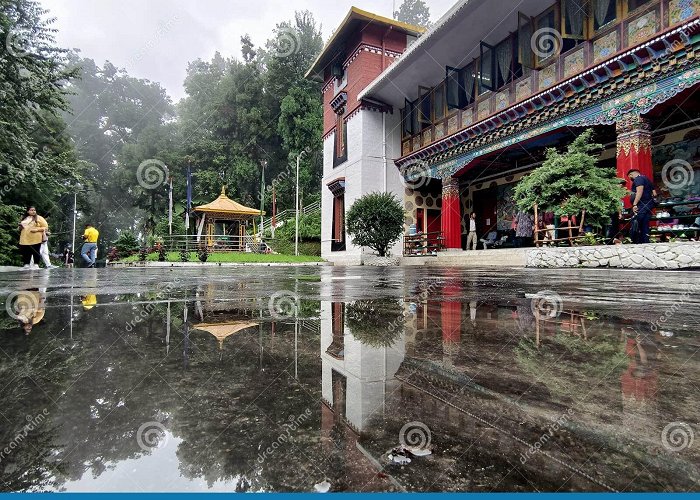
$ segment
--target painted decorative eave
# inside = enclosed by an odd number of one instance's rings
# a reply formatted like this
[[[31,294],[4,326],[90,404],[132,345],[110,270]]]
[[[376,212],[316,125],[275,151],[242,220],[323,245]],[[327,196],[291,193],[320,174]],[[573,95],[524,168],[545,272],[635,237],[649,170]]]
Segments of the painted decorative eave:
[[[694,33],[700,29],[700,19],[696,18],[645,43],[631,49],[553,87],[508,108],[497,114],[401,158],[394,161],[404,173],[408,167],[419,165],[423,168],[457,155],[462,152],[464,146],[475,139],[494,134],[494,141],[502,139],[495,134],[508,125],[513,125],[550,107],[576,101],[584,93],[592,94],[612,83],[623,81],[631,75],[660,62],[664,57],[675,58],[694,51],[694,46],[698,44],[698,35],[689,40],[687,33]],[[611,119],[599,124],[612,124],[615,120]]]

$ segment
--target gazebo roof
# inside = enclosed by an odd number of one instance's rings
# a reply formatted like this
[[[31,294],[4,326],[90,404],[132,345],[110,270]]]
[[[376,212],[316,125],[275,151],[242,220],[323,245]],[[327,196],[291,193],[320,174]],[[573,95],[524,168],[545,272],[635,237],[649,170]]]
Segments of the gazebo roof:
[[[228,337],[248,328],[260,325],[258,322],[246,321],[233,321],[233,322],[213,324],[205,323],[194,325],[194,328],[205,331],[213,335],[219,342],[219,348],[222,349],[224,340]]]
[[[195,208],[195,212],[213,213],[218,215],[241,216],[261,216],[261,211],[247,207],[229,198],[226,194],[225,187],[223,187],[220,196],[211,203],[199,206]]]

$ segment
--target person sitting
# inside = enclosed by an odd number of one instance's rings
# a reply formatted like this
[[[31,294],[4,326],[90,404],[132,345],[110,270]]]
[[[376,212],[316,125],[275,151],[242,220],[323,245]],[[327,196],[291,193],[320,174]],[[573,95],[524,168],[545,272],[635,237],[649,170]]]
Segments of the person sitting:
[[[482,244],[483,242],[484,248],[485,250],[495,245],[498,239],[498,235],[497,231],[492,231],[487,234],[486,238],[479,239]]]

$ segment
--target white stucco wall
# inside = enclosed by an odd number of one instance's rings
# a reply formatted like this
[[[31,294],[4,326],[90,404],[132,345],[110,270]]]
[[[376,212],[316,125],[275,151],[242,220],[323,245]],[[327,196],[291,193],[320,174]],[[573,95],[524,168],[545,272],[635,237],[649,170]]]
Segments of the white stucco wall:
[[[400,119],[397,113],[386,115],[386,166],[382,162],[383,136],[382,113],[363,110],[352,117],[347,124],[348,161],[333,168],[333,154],[335,135],[331,134],[324,142],[324,163],[322,187],[322,258],[338,264],[361,264],[362,254],[371,255],[370,249],[362,249],[353,245],[350,238],[346,236],[347,246],[346,252],[331,252],[333,205],[333,196],[327,186],[333,180],[344,177],[346,182],[345,201],[346,213],[355,201],[365,194],[372,192],[383,192],[385,188],[396,195],[399,200],[403,200],[404,190],[398,170],[392,160],[400,155]],[[402,255],[402,240],[391,249],[392,254],[398,256]]]

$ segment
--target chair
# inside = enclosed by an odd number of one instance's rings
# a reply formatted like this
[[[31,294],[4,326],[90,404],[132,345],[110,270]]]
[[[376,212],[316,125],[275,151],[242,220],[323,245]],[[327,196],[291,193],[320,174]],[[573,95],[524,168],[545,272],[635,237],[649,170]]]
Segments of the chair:
[[[483,242],[484,248],[485,250],[495,245],[498,239],[498,235],[497,231],[492,231],[487,234],[486,238],[479,239],[482,244]]]

